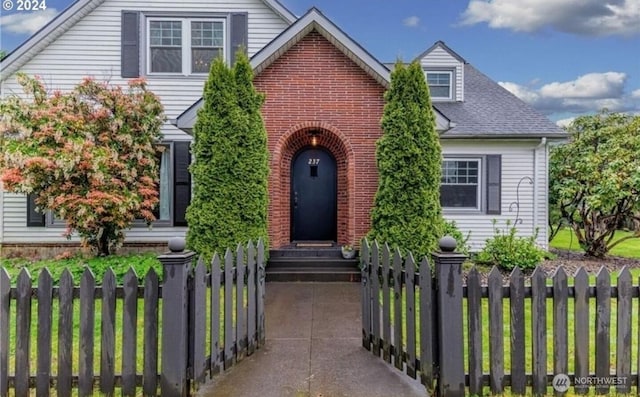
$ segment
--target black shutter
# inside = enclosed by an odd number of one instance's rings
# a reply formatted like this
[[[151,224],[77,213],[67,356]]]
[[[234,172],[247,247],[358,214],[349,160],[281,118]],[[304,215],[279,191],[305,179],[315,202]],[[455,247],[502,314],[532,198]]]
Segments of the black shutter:
[[[486,189],[487,201],[486,214],[501,214],[501,155],[488,155],[486,158],[486,170],[487,180]]]
[[[35,195],[29,194],[27,197],[27,227],[45,227],[45,215],[41,212],[36,211]]]
[[[231,52],[230,63],[232,66],[235,62],[236,53],[241,47],[245,53],[247,52],[248,42],[248,13],[233,13],[230,18],[231,22],[230,30],[231,34],[230,42],[231,46]]]
[[[191,195],[191,176],[188,168],[191,160],[190,147],[190,142],[175,142],[173,147],[174,153],[174,203],[173,226],[187,226],[186,217],[186,210],[190,203]]]
[[[140,76],[140,23],[139,12],[133,11],[123,11],[121,21],[121,75],[125,78],[135,78]]]

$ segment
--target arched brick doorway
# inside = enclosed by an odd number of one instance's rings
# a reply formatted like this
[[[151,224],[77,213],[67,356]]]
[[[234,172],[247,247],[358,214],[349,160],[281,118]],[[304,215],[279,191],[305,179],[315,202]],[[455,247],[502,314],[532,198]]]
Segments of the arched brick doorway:
[[[269,231],[272,247],[280,247],[290,244],[293,237],[291,232],[292,216],[291,176],[292,164],[296,155],[304,148],[317,148],[327,151],[335,160],[337,175],[336,195],[337,201],[336,234],[338,243],[352,242],[355,237],[354,200],[354,165],[353,152],[347,139],[338,129],[326,123],[318,122],[309,122],[293,127],[278,139],[271,161],[269,219]]]

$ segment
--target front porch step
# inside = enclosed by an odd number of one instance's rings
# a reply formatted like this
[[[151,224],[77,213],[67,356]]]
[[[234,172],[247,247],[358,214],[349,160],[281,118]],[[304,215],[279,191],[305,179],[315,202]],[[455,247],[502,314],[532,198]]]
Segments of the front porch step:
[[[321,282],[350,281],[356,282],[360,281],[359,259],[343,259],[340,255],[340,250],[337,256],[330,252],[315,252],[310,254],[313,256],[298,256],[298,254],[293,252],[271,254],[266,267],[266,281],[312,281]]]

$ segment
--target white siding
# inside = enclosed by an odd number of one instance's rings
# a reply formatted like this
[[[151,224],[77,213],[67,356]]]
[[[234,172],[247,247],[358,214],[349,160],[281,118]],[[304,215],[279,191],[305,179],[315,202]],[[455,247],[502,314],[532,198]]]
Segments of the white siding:
[[[458,228],[465,234],[471,232],[469,242],[474,250],[479,250],[487,239],[494,235],[493,220],[497,220],[496,227],[505,230],[505,221],[511,221],[512,225],[516,220],[517,202],[519,202],[519,217],[523,221],[517,225],[519,236],[530,236],[538,232],[537,243],[542,247],[547,248],[547,184],[546,147],[537,148],[541,141],[514,142],[498,142],[471,140],[458,141],[448,140],[442,142],[443,155],[464,155],[468,156],[479,155],[502,154],[501,203],[501,215],[471,214],[449,211],[444,211],[445,218],[456,221]],[[534,175],[534,160],[538,162],[537,175]],[[534,190],[537,190],[537,201],[534,208]],[[526,177],[531,178],[532,185]],[[537,153],[537,159],[534,153],[534,149]]]
[[[71,90],[85,75],[116,84],[125,84],[126,80],[120,77],[121,34],[120,29],[122,10],[177,12],[182,13],[197,12],[248,12],[249,19],[248,46],[249,56],[253,55],[287,27],[287,23],[260,0],[215,0],[201,1],[193,0],[171,1],[165,0],[143,1],[107,0],[81,20],[22,67],[21,71],[31,75],[39,75],[50,90]],[[55,242],[65,241],[61,236],[63,228],[26,228],[26,196],[5,193],[2,204],[1,241],[9,243],[30,241]],[[201,97],[206,76],[163,78],[147,76],[148,87],[159,96],[165,108],[165,115],[168,121],[177,117]],[[164,241],[171,236],[184,235],[186,228],[176,228],[166,227],[149,229],[143,226],[134,228],[127,233],[128,241]],[[192,138],[167,122],[163,129],[166,140],[188,140]],[[2,82],[1,92],[5,95],[22,93],[13,75],[6,80]]]
[[[455,101],[464,101],[464,87],[463,83],[464,79],[464,65],[455,57],[438,45],[421,59],[421,65],[424,70],[428,70],[432,68],[436,70],[449,69],[454,71],[455,93]],[[436,102],[438,99],[434,99]]]

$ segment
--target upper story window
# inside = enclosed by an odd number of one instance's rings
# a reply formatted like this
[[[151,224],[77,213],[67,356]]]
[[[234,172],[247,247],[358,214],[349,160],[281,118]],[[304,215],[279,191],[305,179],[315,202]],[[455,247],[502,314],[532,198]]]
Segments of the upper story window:
[[[453,86],[452,82],[453,78],[453,73],[450,71],[427,71],[426,74],[427,83],[429,86],[431,97],[435,99],[453,99]]]
[[[225,19],[153,18],[149,18],[147,22],[148,48],[147,54],[149,74],[176,74],[187,75],[208,73],[212,60],[219,56],[225,56]]]

